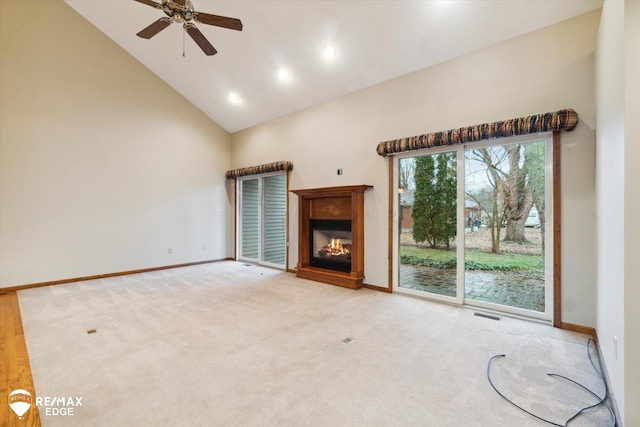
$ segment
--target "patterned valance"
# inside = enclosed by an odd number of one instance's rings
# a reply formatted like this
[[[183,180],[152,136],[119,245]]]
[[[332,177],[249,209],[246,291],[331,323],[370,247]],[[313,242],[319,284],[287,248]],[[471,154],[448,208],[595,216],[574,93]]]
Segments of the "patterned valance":
[[[293,169],[293,164],[289,161],[279,161],[276,162],[249,167],[230,170],[226,172],[226,178],[231,179],[242,176],[250,175],[254,175],[273,172],[284,171],[289,171]]]
[[[578,114],[572,109],[564,109],[558,111],[472,126],[452,129],[447,131],[435,132],[412,137],[393,140],[379,143],[377,147],[377,153],[382,156],[387,156],[391,154],[415,150],[466,143],[476,141],[533,133],[563,130],[570,131],[576,127],[578,120]]]

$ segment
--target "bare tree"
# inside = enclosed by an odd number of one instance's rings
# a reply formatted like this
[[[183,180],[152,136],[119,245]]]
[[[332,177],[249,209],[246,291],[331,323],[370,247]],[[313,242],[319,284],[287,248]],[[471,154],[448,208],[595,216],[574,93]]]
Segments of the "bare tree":
[[[483,148],[467,152],[467,159],[484,164],[484,168],[470,172],[472,173],[485,175],[484,179],[478,176],[477,180],[482,181],[487,185],[478,191],[466,191],[466,197],[478,205],[486,215],[487,219],[487,226],[490,230],[492,242],[492,253],[499,253],[500,249],[500,241],[502,225],[505,220],[508,200],[507,183],[507,175],[504,171],[504,165],[508,158],[506,151],[489,148]]]
[[[524,155],[528,173],[528,181],[531,192],[532,199],[538,213],[542,242],[542,254],[544,260],[545,246],[545,226],[546,222],[545,211],[545,146],[543,140],[538,142],[526,144]]]
[[[540,141],[526,144],[513,144],[495,147],[472,150],[470,158],[484,164],[487,176],[487,182],[494,192],[492,212],[488,221],[496,227],[502,227],[503,221],[506,226],[504,240],[522,244],[528,242],[525,235],[525,226],[530,210],[535,204],[538,209],[541,220],[541,226],[544,219],[544,143]],[[492,228],[492,235],[499,240],[500,231]],[[478,202],[482,209],[489,211],[486,200],[484,206]],[[497,245],[494,241],[493,246],[495,253]]]
[[[407,158],[399,160],[399,166],[400,176],[399,174],[400,182],[400,187],[406,190],[411,190],[415,189],[414,183],[415,165],[415,158]]]
[[[528,172],[528,162],[524,161],[523,157],[525,149],[523,144],[512,144],[503,147],[508,157],[508,169],[505,173],[506,177],[506,208],[505,212],[506,222],[506,231],[504,240],[519,243],[526,243],[527,241],[524,232],[526,220],[533,204],[533,200],[529,183],[527,178]]]

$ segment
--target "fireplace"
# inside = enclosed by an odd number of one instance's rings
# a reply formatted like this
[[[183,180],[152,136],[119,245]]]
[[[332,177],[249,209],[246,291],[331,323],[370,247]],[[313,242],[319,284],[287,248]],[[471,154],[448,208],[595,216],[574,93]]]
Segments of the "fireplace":
[[[368,185],[355,185],[351,186],[296,190],[291,191],[298,195],[299,211],[298,255],[297,274],[300,277],[355,289],[362,287],[364,276],[364,191],[372,187]]]
[[[345,272],[351,272],[351,261],[352,241],[351,224],[351,220],[332,220],[310,219],[310,242],[309,246],[310,252],[310,265],[316,267]]]

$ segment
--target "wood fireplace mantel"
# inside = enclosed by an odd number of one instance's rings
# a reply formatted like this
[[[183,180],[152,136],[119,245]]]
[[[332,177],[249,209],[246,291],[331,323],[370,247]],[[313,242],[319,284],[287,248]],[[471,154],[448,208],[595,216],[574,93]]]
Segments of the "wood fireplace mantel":
[[[362,287],[364,276],[364,192],[373,186],[367,185],[355,185],[351,186],[331,187],[308,189],[290,190],[299,197],[298,250],[297,276],[304,278],[354,289]],[[328,220],[335,219],[351,221],[352,244],[351,249],[351,267],[349,272],[336,271],[332,269],[315,267],[311,265],[311,251],[310,246],[311,234],[311,220]]]

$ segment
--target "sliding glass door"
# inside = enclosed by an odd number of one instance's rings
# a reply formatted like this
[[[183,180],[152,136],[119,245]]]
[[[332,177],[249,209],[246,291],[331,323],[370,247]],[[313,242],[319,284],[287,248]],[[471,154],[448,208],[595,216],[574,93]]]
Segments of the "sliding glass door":
[[[395,290],[459,304],[465,304],[537,318],[550,320],[552,311],[552,236],[551,211],[551,189],[553,184],[551,170],[551,136],[534,139],[513,138],[500,142],[475,143],[451,149],[410,156],[406,155],[395,160],[398,200],[395,210],[397,214],[397,272]]]
[[[545,246],[546,225],[545,140],[524,143],[497,145],[465,150],[465,218],[467,222],[464,235],[465,251],[465,298],[479,305],[487,303],[528,310],[538,313],[545,313],[547,304],[546,297],[546,277]]]
[[[286,174],[277,174],[239,179],[237,200],[239,201],[238,216],[238,259],[265,264],[285,269],[286,257],[286,199]]]
[[[446,300],[457,300],[458,293],[457,284],[457,247],[456,243],[457,227],[457,156],[455,152],[446,152],[437,154],[399,159],[400,183],[399,193],[400,211],[400,276],[399,287],[432,294]]]

